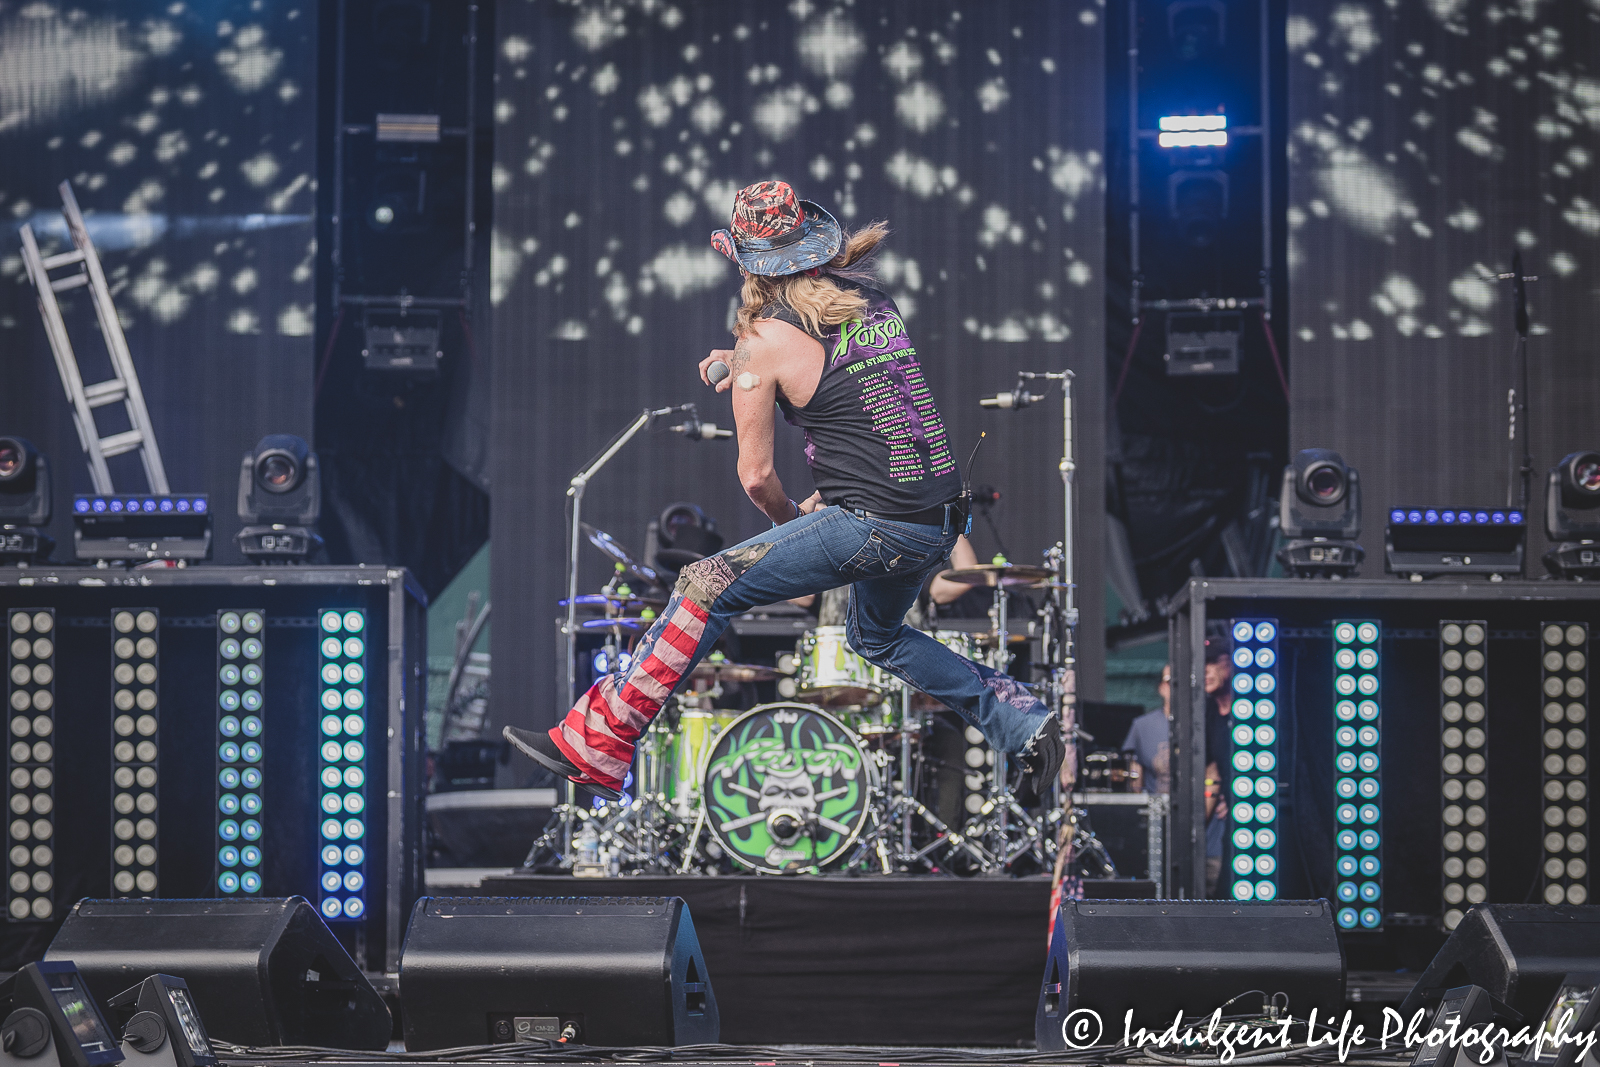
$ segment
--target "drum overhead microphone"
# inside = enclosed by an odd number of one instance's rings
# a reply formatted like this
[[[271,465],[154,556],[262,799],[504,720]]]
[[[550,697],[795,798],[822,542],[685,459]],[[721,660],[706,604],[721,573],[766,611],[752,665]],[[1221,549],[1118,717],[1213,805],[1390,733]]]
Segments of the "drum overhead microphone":
[[[703,421],[699,418],[694,405],[686,405],[689,415],[688,421],[670,427],[671,432],[683,435],[693,440],[710,440],[727,439],[733,436],[733,430],[720,428],[714,423]]]
[[[1038,401],[1045,399],[1045,395],[1028,393],[1025,389],[1019,389],[1013,392],[1002,392],[990,397],[980,398],[980,405],[984,407],[1018,410]]]

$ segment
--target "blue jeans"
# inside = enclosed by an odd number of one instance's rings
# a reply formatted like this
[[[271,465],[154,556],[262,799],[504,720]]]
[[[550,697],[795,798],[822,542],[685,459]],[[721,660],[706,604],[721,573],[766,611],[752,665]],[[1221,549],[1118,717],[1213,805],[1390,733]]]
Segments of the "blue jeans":
[[[684,568],[668,606],[637,648],[628,671],[601,678],[551,734],[560,748],[598,782],[618,784],[632,758],[632,745],[697,661],[708,654],[733,617],[750,609],[851,584],[846,640],[858,654],[947,705],[980,730],[995,750],[1018,753],[1050,714],[1044,705],[1011,677],[971,661],[902,622],[928,573],[942,568],[959,531],[864,517],[830,506],[799,518]]]

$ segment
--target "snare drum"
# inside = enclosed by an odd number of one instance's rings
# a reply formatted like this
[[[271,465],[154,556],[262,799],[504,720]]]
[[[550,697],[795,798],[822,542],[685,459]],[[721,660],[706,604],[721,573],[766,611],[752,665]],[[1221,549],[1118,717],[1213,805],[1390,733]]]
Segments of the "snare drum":
[[[820,626],[805,633],[797,645],[797,655],[800,661],[796,698],[805,702],[826,708],[863,707],[875,706],[883,701],[888,679],[883,672],[853,651],[847,644],[845,626]]]

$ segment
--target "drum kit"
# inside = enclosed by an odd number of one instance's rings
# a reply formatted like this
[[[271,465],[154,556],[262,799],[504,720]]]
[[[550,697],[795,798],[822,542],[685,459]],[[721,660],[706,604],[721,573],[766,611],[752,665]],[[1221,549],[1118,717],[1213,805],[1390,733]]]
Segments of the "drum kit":
[[[956,719],[941,703],[858,655],[848,644],[844,626],[816,626],[805,633],[775,667],[730,661],[716,651],[700,663],[639,741],[633,772],[622,801],[562,804],[530,852],[526,866],[560,866],[577,874],[859,871],[883,873],[935,870],[989,873],[1022,869],[1051,869],[1061,812],[1049,799],[1031,811],[1014,793],[1005,755],[973,747],[979,758],[960,767],[969,788],[977,771],[982,787],[957,809],[957,825],[944,821],[928,802],[936,760],[929,750],[935,715]],[[1000,562],[941,573],[944,579],[993,591],[990,630],[934,630],[929,635],[967,658],[1004,671],[1024,634],[1007,633],[1015,593],[1059,586],[1054,568]],[[585,533],[613,559],[615,576],[601,592],[578,596],[576,606],[594,615],[579,622],[578,631],[606,635],[597,665],[626,669],[629,645],[653,624],[665,598],[634,592],[629,582],[645,579],[631,556],[610,536],[592,528]],[[775,682],[780,700],[740,711],[719,707],[737,684]]]
[[[581,876],[652,873],[779,873],[952,871],[958,873],[1021,873],[1050,870],[1070,860],[1084,832],[1057,796],[1037,798],[1031,810],[1015,792],[1006,754],[986,750],[970,727],[956,778],[968,791],[959,805],[938,804],[929,785],[949,763],[935,754],[935,720],[956,718],[938,701],[863,659],[850,648],[842,626],[818,626],[803,634],[793,655],[779,656],[776,667],[732,662],[716,652],[699,664],[640,739],[622,799],[612,802],[582,798],[571,788],[524,861],[527,868],[567,870]],[[1018,678],[1060,715],[1069,740],[1076,736],[1073,632],[1078,622],[1074,596],[1072,372],[1019,372],[1014,391],[981,401],[984,406],[1018,410],[1062,389],[1063,539],[1044,552],[1042,567],[1003,561],[944,572],[939,577],[993,592],[987,631],[937,630],[930,635],[967,658],[1008,671],[1017,640],[1038,639],[1030,668],[1037,681]],[[626,670],[630,650],[665,606],[666,577],[636,560],[611,536],[581,520],[584,491],[603,466],[655,418],[679,408],[645,409],[572,479],[564,624],[567,687],[578,692],[577,645],[581,633],[605,635],[597,669]],[[614,576],[598,594],[578,594],[578,547],[584,539],[612,560]],[[779,700],[738,711],[721,707],[733,686],[776,681]],[[1028,634],[1014,634],[1013,596],[1026,591],[1038,596]]]

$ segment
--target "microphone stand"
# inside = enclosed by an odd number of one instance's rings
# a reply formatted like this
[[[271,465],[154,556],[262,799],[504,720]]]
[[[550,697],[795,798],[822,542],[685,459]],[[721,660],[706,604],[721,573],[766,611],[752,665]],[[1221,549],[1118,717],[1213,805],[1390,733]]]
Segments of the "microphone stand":
[[[580,544],[582,540],[581,512],[584,493],[589,483],[609,461],[656,417],[688,409],[689,404],[659,409],[644,409],[597,455],[570,480],[566,495],[572,499],[566,578],[567,610],[563,625],[566,659],[566,684],[569,708],[576,699],[577,673],[577,591]],[[570,860],[571,826],[569,820],[563,835],[562,852],[564,864]],[[569,781],[566,785],[566,804],[571,805],[576,801],[575,785]]]
[[[1517,336],[1513,356],[1513,385],[1508,394],[1508,457],[1511,475],[1508,479],[1507,506],[1519,506],[1525,513],[1529,507],[1533,466],[1531,451],[1531,426],[1528,420],[1529,377],[1528,344],[1530,325],[1527,306],[1526,283],[1538,281],[1538,276],[1524,275],[1520,250],[1513,253],[1511,272],[1496,275],[1497,279],[1512,281],[1514,297],[1514,325]],[[1517,464],[1516,447],[1519,409],[1522,416],[1522,454],[1520,468]]]
[[[1037,394],[1027,392],[1030,382],[1060,382],[1062,391],[1062,452],[1058,467],[1064,488],[1062,541],[1045,554],[1059,576],[1049,594],[1050,608],[1044,615],[1043,647],[1050,674],[1050,688],[1059,707],[1069,758],[1075,757],[1077,736],[1076,719],[1075,635],[1079,620],[1075,597],[1074,488],[1075,463],[1073,421],[1072,370],[1057,372],[1018,372],[1015,391],[979,401],[984,406],[1017,410],[1047,398],[1050,390]],[[1057,871],[1070,862],[1072,844],[1070,836],[1058,846]],[[1059,795],[1055,807],[1057,814],[1061,808]],[[1054,789],[1059,794],[1059,778]]]

